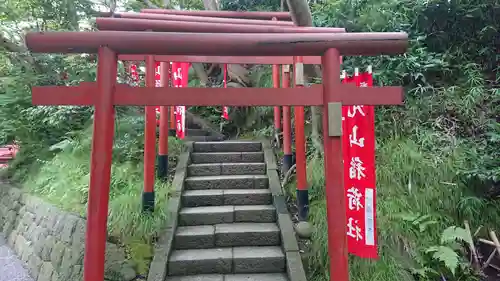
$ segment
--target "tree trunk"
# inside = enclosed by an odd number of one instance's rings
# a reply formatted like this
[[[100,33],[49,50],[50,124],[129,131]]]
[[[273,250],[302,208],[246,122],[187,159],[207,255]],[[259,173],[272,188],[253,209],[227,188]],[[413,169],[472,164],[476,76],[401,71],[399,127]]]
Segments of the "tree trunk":
[[[203,2],[205,10],[212,10],[217,11],[219,10],[218,3],[214,0],[203,0]]]
[[[202,63],[192,63],[193,68],[200,81],[203,87],[209,85],[209,78],[206,72]]]
[[[288,7],[293,21],[297,26],[304,26],[309,27],[313,26],[312,17],[310,9],[307,0],[287,0]],[[323,153],[324,151],[323,145],[321,141],[320,135],[321,129],[322,124],[321,111],[320,107],[314,106],[311,109],[311,121],[312,129],[311,136],[313,144],[319,153]],[[306,65],[304,68],[306,78],[317,77],[321,77],[321,72],[318,66],[314,66]]]

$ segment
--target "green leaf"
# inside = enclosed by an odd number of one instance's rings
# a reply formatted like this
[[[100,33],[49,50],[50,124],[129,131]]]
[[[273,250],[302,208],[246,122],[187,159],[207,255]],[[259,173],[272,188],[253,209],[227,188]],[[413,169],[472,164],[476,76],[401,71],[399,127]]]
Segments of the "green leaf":
[[[432,258],[437,260],[443,262],[444,264],[452,273],[454,276],[457,266],[458,268],[459,262],[459,258],[456,252],[452,249],[448,247],[444,246],[434,246],[427,249],[425,253],[433,253]]]
[[[466,242],[470,244],[472,244],[473,243],[470,236],[464,228],[453,226],[451,226],[446,229],[443,232],[441,236],[441,244],[444,244],[448,242],[455,241],[457,240]]]
[[[428,227],[429,226],[437,224],[439,222],[432,220],[428,221],[426,221],[419,224],[419,228],[420,232],[424,232]]]

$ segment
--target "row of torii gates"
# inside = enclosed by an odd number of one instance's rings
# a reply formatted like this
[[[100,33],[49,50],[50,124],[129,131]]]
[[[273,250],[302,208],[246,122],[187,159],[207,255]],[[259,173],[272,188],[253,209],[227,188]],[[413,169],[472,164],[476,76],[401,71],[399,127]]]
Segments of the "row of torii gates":
[[[328,244],[330,259],[330,280],[349,281],[347,249],[345,203],[343,182],[341,105],[394,105],[403,103],[403,91],[401,87],[360,88],[340,82],[340,56],[391,55],[405,53],[408,43],[407,34],[401,32],[389,33],[346,33],[343,28],[295,27],[288,12],[249,12],[185,11],[154,9],[146,9],[138,13],[120,13],[97,18],[98,32],[31,32],[26,35],[26,42],[30,51],[40,53],[98,53],[97,82],[83,82],[78,86],[55,86],[33,87],[32,100],[34,105],[74,105],[95,107],[93,131],[84,268],[84,281],[102,281],[104,277],[104,266],[114,126],[114,106],[146,106],[145,159],[145,192],[152,192],[154,183],[156,133],[155,106],[161,106],[166,114],[168,106],[180,105],[193,106],[274,106],[278,116],[279,106],[283,106],[285,136],[290,134],[290,106],[295,106],[296,136],[298,190],[306,189],[304,127],[304,106],[323,106],[323,124],[325,175],[328,224]],[[274,64],[275,88],[168,88],[168,78],[163,78],[163,87],[155,87],[154,75],[155,61],[159,61],[166,65],[170,62],[191,62],[241,64]],[[133,87],[116,82],[118,60],[146,61],[146,87]],[[323,84],[304,88],[303,64],[321,64]],[[279,65],[284,65],[286,70],[291,63],[294,67],[294,87],[289,89],[285,78],[283,87],[279,88]],[[168,122],[162,122],[160,140],[168,137]],[[291,154],[289,141],[285,141],[285,154]],[[165,140],[159,146],[165,152]]]

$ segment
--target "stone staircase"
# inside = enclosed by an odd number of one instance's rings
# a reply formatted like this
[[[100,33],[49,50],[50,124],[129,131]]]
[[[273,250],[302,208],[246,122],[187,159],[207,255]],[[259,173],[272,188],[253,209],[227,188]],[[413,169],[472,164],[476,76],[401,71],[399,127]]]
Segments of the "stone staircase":
[[[210,134],[211,133],[206,130],[197,128],[188,128],[190,129],[186,129],[186,136],[184,140],[187,141],[221,141],[224,139],[223,138],[220,134],[219,136]],[[172,136],[176,136],[176,132],[175,129],[169,129],[169,135]],[[159,129],[157,129],[157,137],[159,137]]]
[[[170,241],[166,243],[167,247],[166,272],[162,274],[150,273],[149,277],[162,275],[162,278],[148,278],[148,280],[189,281],[287,281],[304,281],[305,277],[291,221],[287,213],[278,183],[274,155],[265,155],[262,142],[242,142],[227,141],[223,142],[190,142],[190,152],[184,160],[180,159],[174,184],[178,197],[177,208],[176,218],[173,218]],[[160,261],[156,254],[165,255],[162,251],[156,251],[152,266]],[[276,174],[270,181],[269,172]],[[179,183],[182,172],[182,184]],[[273,183],[275,188],[269,188]]]

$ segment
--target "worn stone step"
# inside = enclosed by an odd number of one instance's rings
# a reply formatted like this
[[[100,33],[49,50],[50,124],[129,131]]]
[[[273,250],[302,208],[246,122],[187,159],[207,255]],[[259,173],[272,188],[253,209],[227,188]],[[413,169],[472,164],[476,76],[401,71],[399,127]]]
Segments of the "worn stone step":
[[[262,151],[262,145],[260,142],[244,141],[226,141],[222,142],[212,142],[194,143],[193,150],[195,152],[257,152]]]
[[[178,227],[175,236],[174,244],[176,249],[193,249],[204,248],[223,247],[246,246],[274,246],[280,244],[280,231],[278,227],[275,223],[230,223],[228,224],[205,225],[199,226],[190,226]]]
[[[217,176],[199,176],[189,177],[185,179],[185,190],[202,189],[251,189],[268,188],[268,177],[265,175],[219,175]]]
[[[184,139],[186,141],[192,141],[195,143],[211,142],[216,141],[222,141],[223,139],[222,137],[210,135],[205,136],[193,135],[186,135]]]
[[[186,129],[186,136],[208,136],[210,133],[207,131],[202,129],[194,128],[190,128]],[[169,129],[169,136],[176,136],[176,129]],[[159,132],[159,128],[157,131]]]
[[[180,210],[178,222],[179,226],[205,225],[209,225],[225,223],[242,222],[276,222],[276,212],[273,205],[227,205],[225,206],[214,206],[192,207],[185,207]]]
[[[224,275],[224,281],[287,281],[288,279],[285,273],[258,273],[256,274],[236,274]]]
[[[266,174],[266,163],[204,163],[202,164],[192,164],[188,166],[188,176],[202,176],[225,175],[262,175]]]
[[[174,250],[171,254],[168,264],[168,275],[183,275],[206,274],[214,273],[225,274],[232,273],[232,264],[233,248],[212,248],[210,249],[200,249],[178,250]]]
[[[264,162],[264,152],[192,152],[191,155],[191,159],[193,164],[206,163],[237,163]]]
[[[286,259],[282,249],[280,246],[260,246],[258,247],[246,246],[244,247],[233,247],[233,273],[275,273],[284,272],[286,269]]]
[[[212,189],[208,190],[187,190],[182,193],[182,206],[187,207],[209,206],[232,205],[265,205],[272,204],[272,195],[270,189]]]
[[[252,246],[236,247],[202,249],[174,250],[169,258],[168,267],[168,274],[173,276],[184,275],[209,274],[252,273],[281,273],[285,271],[286,262],[284,253],[280,246],[261,246],[257,247]]]
[[[166,281],[287,281],[288,279],[285,273],[258,273],[256,274],[207,274],[199,275],[177,276],[171,276],[167,277]]]

